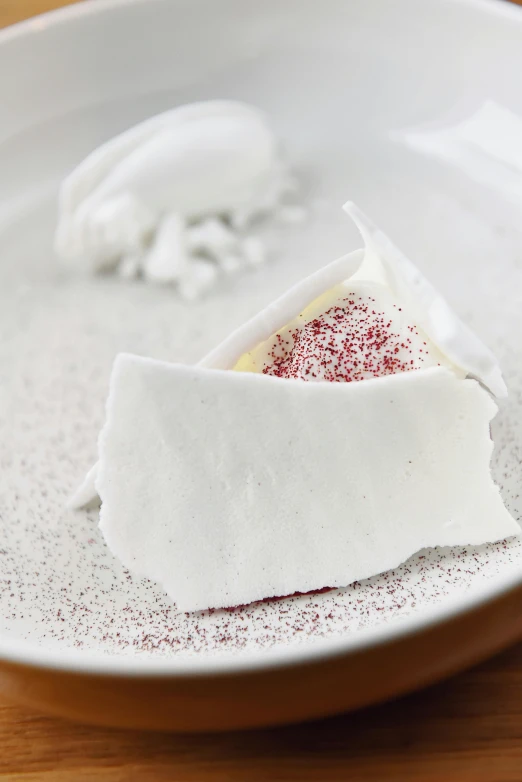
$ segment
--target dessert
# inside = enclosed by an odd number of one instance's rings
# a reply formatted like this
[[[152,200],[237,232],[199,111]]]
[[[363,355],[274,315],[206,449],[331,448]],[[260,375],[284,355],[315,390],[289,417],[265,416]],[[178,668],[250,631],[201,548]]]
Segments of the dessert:
[[[100,524],[108,546],[131,571],[160,582],[181,611],[226,607],[274,596],[343,586],[393,568],[424,547],[478,544],[519,534],[519,528],[506,509],[489,471],[492,448],[489,425],[497,410],[492,395],[503,396],[507,392],[494,356],[458,318],[422,275],[355,206],[346,206],[365,239],[365,248],[330,264],[298,285],[232,335],[197,366],[175,365],[122,354],[116,359],[107,406],[107,420],[99,441],[99,464],[92,476],[101,499]]]
[[[255,108],[235,101],[209,101],[178,107],[143,122],[104,144],[85,159],[63,182],[59,198],[59,217],[55,240],[56,252],[66,261],[94,272],[115,271],[125,277],[141,276],[153,282],[174,284],[183,298],[195,298],[209,288],[223,271],[227,273],[264,261],[265,249],[261,238],[250,231],[253,218],[278,212],[279,204],[295,186],[284,165],[278,143],[263,113]]]

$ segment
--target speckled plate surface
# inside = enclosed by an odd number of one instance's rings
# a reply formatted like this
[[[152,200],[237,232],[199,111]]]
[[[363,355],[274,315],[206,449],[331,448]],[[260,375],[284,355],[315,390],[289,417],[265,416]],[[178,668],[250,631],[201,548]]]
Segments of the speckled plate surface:
[[[494,423],[494,475],[515,518],[521,519],[522,369],[519,338],[522,331],[522,210],[443,164],[425,159],[389,140],[391,130],[469,112],[489,97],[522,114],[518,75],[522,70],[522,13],[499,2],[387,1],[293,0],[253,3],[237,0],[140,1],[85,4],[0,33],[0,659],[73,670],[184,673],[303,661],[319,654],[375,645],[463,610],[522,582],[522,542],[518,539],[477,548],[422,551],[397,570],[341,590],[225,611],[181,615],[155,584],[134,578],[108,553],[97,527],[97,512],[68,512],[64,503],[95,457],[112,359],[121,350],[177,361],[194,361],[293,282],[361,243],[339,207],[348,197],[358,203],[425,272],[498,355],[511,393]],[[208,299],[192,305],[178,301],[173,291],[107,278],[84,280],[58,267],[51,249],[57,187],[61,177],[94,146],[135,122],[178,103],[213,97],[241,98],[267,109],[305,183],[305,198],[313,205],[309,222],[281,234],[279,257],[262,269],[224,282]]]

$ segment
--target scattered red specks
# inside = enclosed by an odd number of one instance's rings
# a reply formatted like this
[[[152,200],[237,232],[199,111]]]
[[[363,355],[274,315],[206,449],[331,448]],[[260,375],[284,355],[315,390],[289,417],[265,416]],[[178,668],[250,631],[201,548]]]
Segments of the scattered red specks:
[[[332,382],[350,382],[408,371],[422,367],[428,353],[425,343],[414,325],[408,325],[398,330],[393,318],[376,307],[376,300],[367,294],[358,294],[351,292],[319,316],[304,324],[302,328],[289,329],[287,334],[276,333],[274,343],[269,353],[269,360],[262,369],[263,373],[283,378],[307,380],[322,380]]]
[[[298,591],[289,595],[267,597],[259,601],[255,601],[255,603],[268,603],[280,601],[290,598],[323,594],[334,590],[334,587],[324,587],[319,589],[309,591],[304,593]],[[221,609],[227,612],[233,612],[241,608],[245,608],[248,604],[236,606]]]

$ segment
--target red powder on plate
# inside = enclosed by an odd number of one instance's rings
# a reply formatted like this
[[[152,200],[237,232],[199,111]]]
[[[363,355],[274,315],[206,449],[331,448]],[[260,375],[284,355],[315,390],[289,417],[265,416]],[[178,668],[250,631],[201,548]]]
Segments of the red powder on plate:
[[[306,592],[297,592],[284,596],[274,596],[265,598],[254,603],[268,603],[280,601],[289,598],[313,595],[317,595],[329,592],[334,591],[335,587],[324,587],[319,589]],[[239,609],[245,608],[247,604],[242,605],[225,608],[223,610],[227,612],[233,612]]]

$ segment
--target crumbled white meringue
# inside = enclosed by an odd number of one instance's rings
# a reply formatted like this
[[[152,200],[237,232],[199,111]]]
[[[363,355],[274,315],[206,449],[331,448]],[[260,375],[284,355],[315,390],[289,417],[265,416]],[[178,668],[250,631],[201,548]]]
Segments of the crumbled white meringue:
[[[87,157],[62,183],[59,201],[59,218],[55,241],[56,252],[65,260],[86,267],[92,272],[117,270],[124,279],[142,275],[146,280],[162,284],[175,284],[180,295],[192,298],[205,292],[221,273],[232,274],[247,266],[258,266],[267,256],[262,240],[250,232],[251,221],[276,213],[281,222],[297,222],[305,218],[303,207],[287,202],[297,190],[296,178],[289,175],[282,160],[279,145],[262,112],[245,104],[229,101],[211,101],[179,107],[142,123],[111,140]]]

